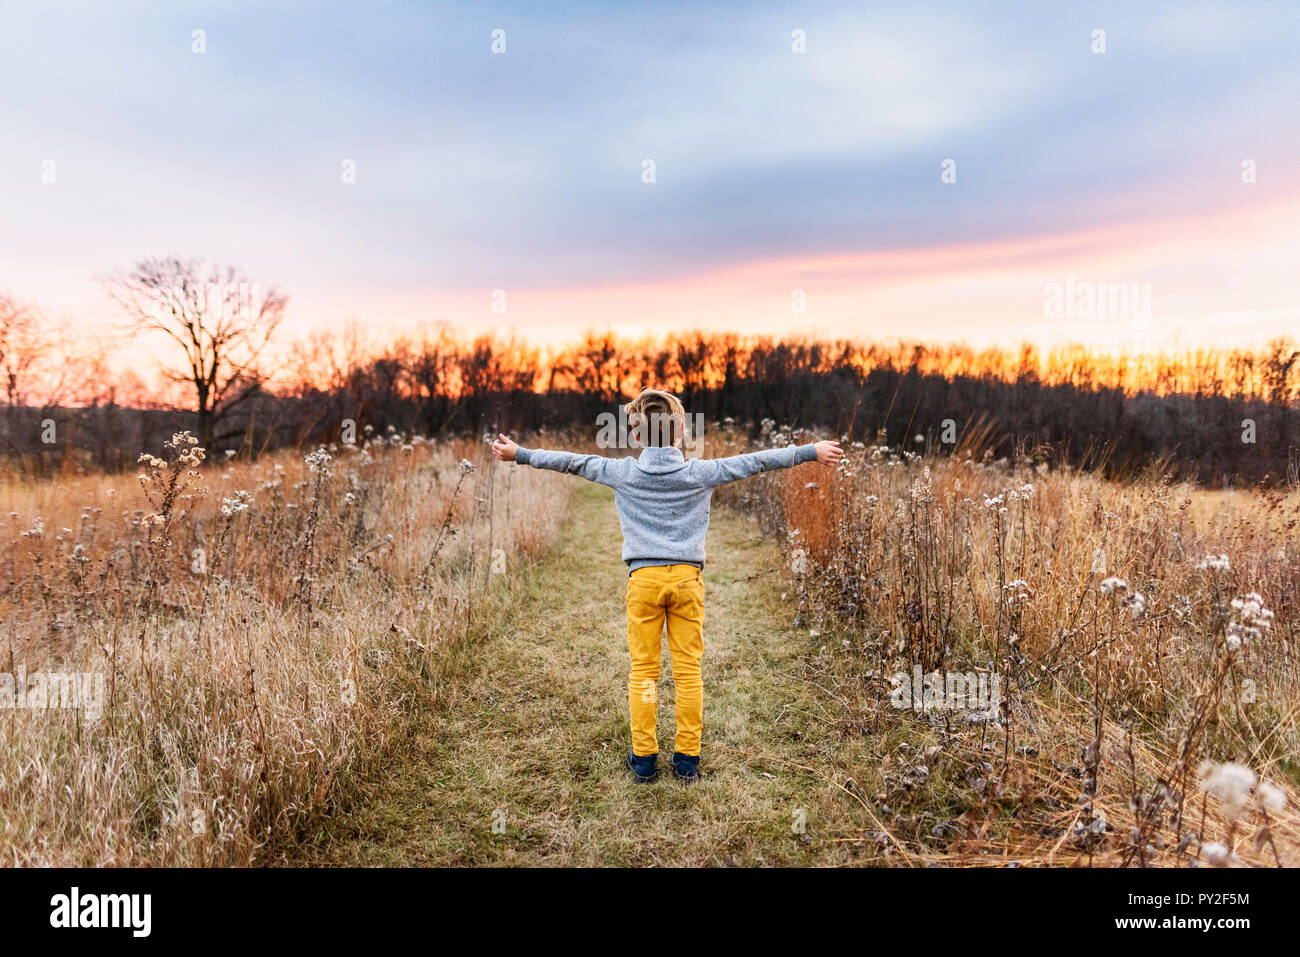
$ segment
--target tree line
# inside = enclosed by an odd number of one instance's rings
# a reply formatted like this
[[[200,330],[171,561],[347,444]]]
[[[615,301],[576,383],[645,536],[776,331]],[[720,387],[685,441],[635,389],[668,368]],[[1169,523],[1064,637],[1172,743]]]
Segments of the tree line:
[[[728,419],[757,432],[763,422],[831,431],[863,443],[947,452],[1032,456],[1122,475],[1157,464],[1175,475],[1211,485],[1295,482],[1300,471],[1300,352],[1286,339],[1255,349],[1195,350],[1163,355],[1115,355],[1072,346],[1047,351],[803,338],[789,339],[698,331],[649,340],[590,331],[566,348],[543,349],[502,333],[465,338],[442,324],[381,342],[369,341],[361,325],[306,336],[272,361],[270,349],[287,305],[283,293],[248,281],[238,270],[174,257],[144,261],[104,282],[130,327],[164,342],[162,374],[171,387],[166,397],[149,394],[134,380],[122,400],[107,358],[43,322],[35,310],[0,295],[0,372],[6,413],[0,423],[0,451],[8,469],[47,474],[64,469],[121,469],[183,427],[192,429],[211,452],[255,455],[270,448],[336,442],[345,421],[377,432],[427,435],[583,430],[595,433],[597,417],[649,386],[669,388],[711,428]]]

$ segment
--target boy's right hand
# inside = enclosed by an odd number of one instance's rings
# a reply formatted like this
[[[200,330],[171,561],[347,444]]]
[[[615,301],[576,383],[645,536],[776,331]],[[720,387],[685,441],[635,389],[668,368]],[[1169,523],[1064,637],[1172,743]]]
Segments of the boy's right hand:
[[[834,467],[838,465],[844,454],[838,442],[833,440],[818,441],[815,446],[818,463],[828,467]]]
[[[516,456],[518,445],[503,434],[499,434],[497,439],[492,446],[492,451],[494,458],[498,460],[512,462],[516,460]]]

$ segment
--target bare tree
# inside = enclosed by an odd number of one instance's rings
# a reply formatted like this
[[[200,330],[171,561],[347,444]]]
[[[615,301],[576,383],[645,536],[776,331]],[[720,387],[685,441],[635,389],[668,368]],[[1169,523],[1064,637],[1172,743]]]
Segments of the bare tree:
[[[237,406],[258,392],[265,380],[256,363],[282,319],[287,298],[274,288],[263,290],[258,283],[251,282],[234,266],[207,265],[203,260],[172,257],[142,260],[128,271],[105,280],[105,289],[139,331],[160,333],[171,339],[182,353],[182,360],[163,368],[164,377],[192,387],[201,445],[206,448],[234,433],[217,434],[216,430]]]
[[[24,402],[26,380],[31,369],[39,361],[41,348],[36,335],[36,324],[31,310],[7,295],[0,295],[0,376],[6,407],[5,432],[5,448],[11,452],[17,447],[18,415],[19,408]]]
[[[33,309],[18,302],[6,294],[0,294],[0,377],[7,407],[12,410],[25,404],[26,389],[31,371],[41,360],[45,347],[39,333],[37,317]]]

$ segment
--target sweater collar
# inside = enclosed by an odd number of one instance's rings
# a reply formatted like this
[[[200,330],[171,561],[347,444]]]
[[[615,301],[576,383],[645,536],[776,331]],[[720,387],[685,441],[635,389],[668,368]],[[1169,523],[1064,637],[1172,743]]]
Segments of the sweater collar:
[[[648,463],[653,462],[680,462],[685,460],[680,447],[668,447],[650,446],[642,449],[639,460]]]
[[[652,447],[643,448],[637,460],[637,464],[643,471],[654,472],[672,471],[684,465],[685,460],[681,449],[676,447]]]

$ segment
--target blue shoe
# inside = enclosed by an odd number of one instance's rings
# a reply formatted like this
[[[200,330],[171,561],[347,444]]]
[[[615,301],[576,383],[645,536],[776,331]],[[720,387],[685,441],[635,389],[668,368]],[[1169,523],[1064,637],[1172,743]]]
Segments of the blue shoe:
[[[674,777],[682,781],[693,782],[697,780],[699,776],[698,766],[700,761],[699,756],[689,756],[675,751],[672,758],[672,767]]]
[[[630,751],[627,760],[627,765],[632,770],[635,780],[639,783],[651,783],[657,778],[657,753],[645,756],[640,756]]]

